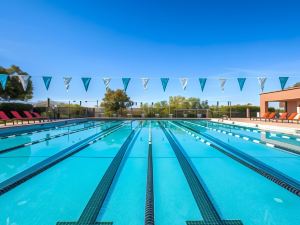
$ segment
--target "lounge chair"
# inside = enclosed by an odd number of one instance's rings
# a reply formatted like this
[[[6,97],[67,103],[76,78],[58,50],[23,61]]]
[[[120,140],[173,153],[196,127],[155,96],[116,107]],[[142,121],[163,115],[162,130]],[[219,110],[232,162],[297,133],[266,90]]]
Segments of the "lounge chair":
[[[268,121],[266,120],[270,121],[275,119],[276,114],[277,113],[274,112],[270,113],[267,117],[266,119],[265,117],[265,121]]]
[[[262,117],[253,117],[253,120],[257,120],[268,119],[268,117],[270,114],[270,112],[265,112],[267,113],[264,113]]]
[[[294,112],[292,113],[288,116],[287,121],[289,123],[294,121],[298,113]]]
[[[297,121],[298,124],[300,121],[300,113],[299,113],[294,117],[294,121]]]
[[[291,120],[293,122],[295,117],[297,116],[297,113],[295,112],[293,113],[292,113],[288,116],[287,121],[288,119],[288,124]]]
[[[23,111],[23,112],[26,117],[27,118],[34,121],[34,124],[36,120],[40,121],[41,123],[41,119],[37,118],[38,117],[33,117],[33,115],[28,111]]]
[[[10,119],[6,114],[4,111],[0,111],[0,121],[4,123],[5,127],[7,122],[12,122],[14,126],[14,124],[15,120],[14,119]]]
[[[283,121],[288,119],[288,114],[289,113],[285,112],[281,114],[277,120],[276,118],[276,122],[278,122],[280,119],[282,123]]]
[[[29,121],[32,119],[22,117],[17,111],[11,111],[11,113],[14,117],[14,118],[17,122],[18,124],[18,121],[21,121],[23,125],[23,121],[27,121],[29,125]]]
[[[45,121],[45,120],[49,120],[49,118],[41,116],[38,112],[31,112],[31,115],[32,113],[35,117],[35,118]]]

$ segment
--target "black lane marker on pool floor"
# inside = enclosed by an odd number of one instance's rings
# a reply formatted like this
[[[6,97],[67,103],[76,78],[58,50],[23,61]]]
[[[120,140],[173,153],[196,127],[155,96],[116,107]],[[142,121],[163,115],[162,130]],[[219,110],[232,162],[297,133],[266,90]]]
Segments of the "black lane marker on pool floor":
[[[193,125],[195,126],[199,126],[212,131],[220,133],[218,131],[219,129],[221,133],[224,134],[237,138],[247,141],[251,141],[252,143],[261,144],[268,146],[268,144],[271,144],[272,146],[273,147],[283,151],[300,155],[300,152],[296,150],[291,149],[286,147],[275,144],[272,144],[262,140],[261,139],[259,140],[250,136],[239,133],[237,133],[230,131],[231,132],[218,128],[214,128],[210,127],[197,123],[184,121],[184,123],[188,123]],[[242,138],[245,137],[246,139]],[[228,134],[231,133],[231,135]]]
[[[154,215],[154,200],[153,181],[153,166],[152,147],[152,136],[151,123],[150,121],[149,134],[148,154],[148,159],[147,178],[146,195],[145,214],[145,225],[153,225],[155,224]]]
[[[77,222],[57,222],[56,225],[112,225],[114,222],[95,222],[99,214],[108,193],[120,166],[125,155],[127,150],[132,147],[136,140],[141,130],[140,125],[138,127],[134,128],[129,135],[112,161],[102,178],[98,184],[93,194],[89,200]],[[139,130],[137,133],[137,128]]]
[[[0,183],[0,196],[11,190],[21,184],[48,169],[67,158],[82,150],[88,146],[94,143],[102,138],[124,126],[124,123],[120,123],[91,136],[69,147],[64,149],[44,160],[38,163],[6,180]]]
[[[186,223],[189,225],[243,225],[242,221],[238,220],[222,220],[219,214],[214,206],[212,201],[206,191],[202,180],[200,176],[193,168],[191,164],[185,155],[185,151],[184,150],[170,130],[167,131],[165,127],[159,122],[160,126],[168,140],[175,154],[183,172],[191,190],[197,205],[201,214],[203,218],[203,221],[187,221]]]
[[[6,139],[8,138],[21,136],[33,134],[38,132],[42,132],[46,131],[55,130],[61,128],[71,127],[72,126],[84,123],[90,122],[92,121],[78,121],[80,122],[75,122],[67,124],[54,126],[49,128],[42,128],[44,127],[38,128],[33,129],[35,130],[29,131],[22,131],[20,132],[7,135],[0,136],[0,140],[2,139]],[[44,124],[39,124],[42,125]],[[38,125],[37,123],[36,125]]]
[[[257,160],[253,157],[248,155],[229,145],[209,135],[201,133],[195,129],[187,126],[183,124],[177,122],[173,122],[173,123],[185,128],[195,133],[200,135],[214,143],[210,143],[210,146],[224,154],[228,156],[234,160],[251,169],[261,175],[289,191],[295,195],[300,196],[300,184],[296,180],[269,166],[264,163]]]
[[[0,149],[0,154],[2,154],[28,146],[34,145],[40,143],[47,141],[64,136],[69,135],[80,132],[85,130],[94,129],[92,128],[102,127],[100,126],[105,125],[105,123],[99,123],[101,124],[90,126],[91,127],[86,127],[75,130],[69,131],[64,133],[58,134],[44,138],[34,141],[30,142],[15,146],[1,150]]]

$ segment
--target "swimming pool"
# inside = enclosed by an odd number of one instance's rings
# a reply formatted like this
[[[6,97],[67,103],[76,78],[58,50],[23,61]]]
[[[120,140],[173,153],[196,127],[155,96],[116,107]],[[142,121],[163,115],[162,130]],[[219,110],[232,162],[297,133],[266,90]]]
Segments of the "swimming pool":
[[[66,124],[54,124],[45,128],[35,127],[31,130],[19,128],[13,133],[1,133],[0,142],[0,224],[9,225],[56,225],[79,224],[128,225],[153,224],[164,225],[168,224],[177,225],[185,224],[192,225],[202,224],[211,225],[237,224],[254,225],[300,225],[300,154],[297,150],[300,146],[300,140],[294,136],[207,121],[170,120],[118,121],[85,120]]]

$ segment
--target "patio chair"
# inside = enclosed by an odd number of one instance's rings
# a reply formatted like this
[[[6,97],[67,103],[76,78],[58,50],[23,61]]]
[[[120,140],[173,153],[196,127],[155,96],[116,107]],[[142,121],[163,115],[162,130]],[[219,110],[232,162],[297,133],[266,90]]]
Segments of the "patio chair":
[[[15,120],[8,117],[4,111],[0,111],[0,121],[4,123],[5,127],[7,122],[12,122],[14,126],[14,124]]]
[[[35,118],[45,121],[45,120],[49,120],[49,118],[41,116],[38,112],[31,112],[31,113]]]
[[[285,119],[286,121],[288,117],[288,113],[286,112],[282,113],[279,117],[279,118],[276,119],[276,121],[277,123],[280,119],[282,123]]]
[[[32,119],[22,117],[17,111],[10,111],[17,123],[19,122],[17,121],[21,121],[22,125],[23,123],[23,121],[27,121],[29,125],[29,121]]]
[[[294,117],[294,121],[297,121],[298,124],[300,121],[300,113],[296,113],[298,114]]]
[[[276,114],[277,113],[274,112],[270,113],[267,117],[266,119],[265,117],[265,121],[268,121],[266,120],[270,121],[275,119]]]
[[[295,117],[296,117],[298,113],[294,112],[295,113],[292,113],[289,115],[287,121],[288,119],[288,124],[291,120],[293,122]]]
[[[33,116],[29,111],[23,111],[23,112],[26,117],[27,118],[33,121],[34,121],[34,124],[36,120],[37,121],[41,122],[41,119],[34,117]]]
[[[267,112],[262,115],[264,116],[258,117],[254,117],[253,120],[258,120],[267,119],[270,114],[270,112]]]

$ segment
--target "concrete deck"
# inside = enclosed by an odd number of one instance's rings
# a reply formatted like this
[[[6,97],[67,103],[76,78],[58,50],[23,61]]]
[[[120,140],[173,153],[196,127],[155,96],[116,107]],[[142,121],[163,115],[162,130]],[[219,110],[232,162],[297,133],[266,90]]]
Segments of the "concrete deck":
[[[249,118],[233,118],[230,120],[223,120],[223,123],[230,124],[234,124],[243,126],[254,127],[264,130],[268,130],[276,132],[280,132],[290,134],[296,135],[300,135],[300,124],[295,123],[279,122],[274,122],[250,120]],[[215,121],[222,122],[217,119],[212,119],[212,121]]]

